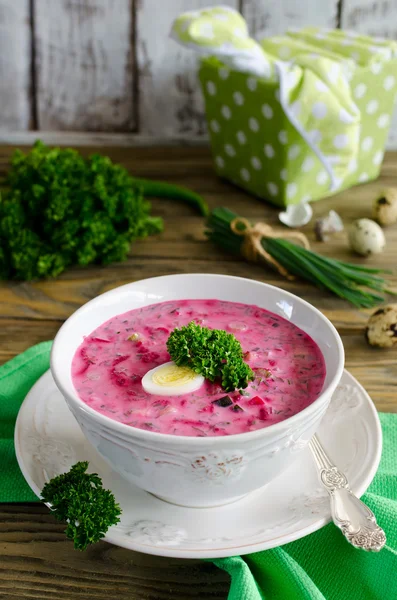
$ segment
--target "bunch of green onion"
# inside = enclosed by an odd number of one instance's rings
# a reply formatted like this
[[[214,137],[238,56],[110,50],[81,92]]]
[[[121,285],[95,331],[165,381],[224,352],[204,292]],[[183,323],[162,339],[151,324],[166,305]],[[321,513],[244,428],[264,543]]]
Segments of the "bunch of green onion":
[[[321,256],[315,252],[308,250],[285,239],[262,237],[261,244],[265,251],[269,254],[291,274],[309,282],[320,288],[327,290],[348,301],[358,308],[371,308],[384,301],[383,293],[392,293],[387,287],[387,282],[379,274],[390,272],[389,271],[352,264]],[[231,223],[239,216],[228,208],[218,207],[211,212],[208,219],[206,233],[209,239],[225,250],[234,254],[242,255],[241,248],[244,238],[234,233],[231,228]]]

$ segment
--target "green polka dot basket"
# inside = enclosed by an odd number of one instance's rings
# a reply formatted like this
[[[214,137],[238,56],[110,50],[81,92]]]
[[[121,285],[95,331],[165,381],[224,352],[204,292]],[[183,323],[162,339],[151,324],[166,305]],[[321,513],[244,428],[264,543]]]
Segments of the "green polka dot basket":
[[[388,136],[397,88],[397,43],[337,30],[307,28],[257,42],[249,38],[246,23],[239,13],[224,6],[186,13],[177,19],[170,35],[180,43],[201,53],[199,77],[205,100],[206,115],[216,173],[252,193],[278,206],[317,200],[378,177]]]

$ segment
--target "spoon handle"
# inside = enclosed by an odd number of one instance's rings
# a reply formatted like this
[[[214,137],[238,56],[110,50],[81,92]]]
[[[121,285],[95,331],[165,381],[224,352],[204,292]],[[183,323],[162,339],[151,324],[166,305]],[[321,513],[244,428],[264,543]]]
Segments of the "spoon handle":
[[[377,525],[375,515],[363,502],[352,493],[345,475],[333,464],[316,435],[314,435],[309,446],[319,470],[321,481],[330,496],[332,519],[336,526],[340,528],[344,536],[354,547],[370,551],[380,551],[386,543],[386,537],[382,528]]]

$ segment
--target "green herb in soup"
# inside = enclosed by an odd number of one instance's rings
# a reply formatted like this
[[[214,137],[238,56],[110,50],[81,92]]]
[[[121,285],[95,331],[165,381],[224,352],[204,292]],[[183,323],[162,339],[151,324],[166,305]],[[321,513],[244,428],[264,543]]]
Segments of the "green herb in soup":
[[[187,325],[173,331],[167,341],[167,349],[174,362],[179,366],[187,366],[210,381],[220,380],[221,386],[225,391],[233,391],[239,388],[246,388],[250,380],[255,380],[255,374],[244,361],[241,345],[234,335],[223,330],[213,329],[191,322]]]

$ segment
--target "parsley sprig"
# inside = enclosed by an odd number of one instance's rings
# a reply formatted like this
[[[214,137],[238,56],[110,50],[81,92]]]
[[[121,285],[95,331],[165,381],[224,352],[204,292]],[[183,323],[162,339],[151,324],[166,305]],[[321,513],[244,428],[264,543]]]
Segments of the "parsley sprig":
[[[249,381],[254,379],[255,375],[248,365],[244,362],[241,344],[233,335],[223,330],[212,329],[190,322],[189,324],[173,331],[170,335],[167,342],[167,349],[173,361],[179,366],[186,366],[211,381],[219,380],[223,389],[228,392],[247,387]]]
[[[119,516],[121,512],[120,506],[116,503],[112,492],[103,488],[101,479],[96,473],[90,474],[86,473],[88,462],[79,462],[72,466],[69,472],[55,477],[46,483],[41,493],[43,501],[49,503],[53,514],[57,520],[66,522],[67,526],[65,532],[67,537],[73,540],[75,549],[85,550],[88,545],[95,543],[102,539],[109,527],[119,522]]]

